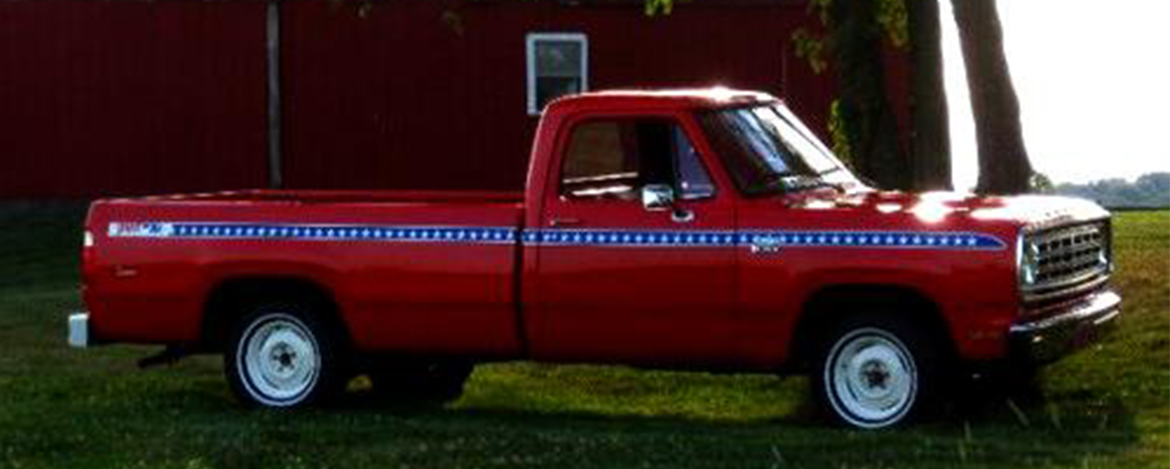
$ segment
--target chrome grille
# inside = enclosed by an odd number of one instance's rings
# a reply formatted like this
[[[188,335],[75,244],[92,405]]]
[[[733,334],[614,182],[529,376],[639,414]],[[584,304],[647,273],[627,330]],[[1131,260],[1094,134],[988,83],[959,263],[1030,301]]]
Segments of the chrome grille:
[[[1034,283],[1025,287],[1025,293],[1049,297],[1071,290],[1077,290],[1089,283],[1098,283],[1110,270],[1110,235],[1108,222],[1106,221],[1050,229],[1029,235],[1026,240],[1027,246],[1036,255],[1037,265]]]

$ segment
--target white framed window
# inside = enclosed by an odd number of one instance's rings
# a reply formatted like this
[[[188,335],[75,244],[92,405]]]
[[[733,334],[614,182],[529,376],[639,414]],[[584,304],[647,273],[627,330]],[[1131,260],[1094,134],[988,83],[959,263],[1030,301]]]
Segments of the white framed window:
[[[548,103],[559,97],[588,91],[588,40],[585,34],[577,33],[529,33],[526,38],[527,74],[527,109],[529,115],[539,115]]]

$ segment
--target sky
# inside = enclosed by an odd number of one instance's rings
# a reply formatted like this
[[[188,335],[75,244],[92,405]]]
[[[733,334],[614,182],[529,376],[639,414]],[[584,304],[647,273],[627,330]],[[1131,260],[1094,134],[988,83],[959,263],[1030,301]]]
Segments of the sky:
[[[1034,169],[1049,176],[1055,182],[1084,182],[1108,178],[1133,179],[1144,173],[1170,170],[1170,80],[1170,0],[999,0],[997,4],[1004,30],[1005,51],[1020,104],[1025,143]],[[955,186],[958,190],[974,186],[977,176],[974,131],[958,39],[949,1],[941,0],[943,50],[950,115]]]

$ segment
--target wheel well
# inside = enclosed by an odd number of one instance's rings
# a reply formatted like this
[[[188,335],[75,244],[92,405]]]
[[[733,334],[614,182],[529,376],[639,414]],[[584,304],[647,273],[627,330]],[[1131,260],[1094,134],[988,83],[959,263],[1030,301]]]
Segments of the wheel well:
[[[222,350],[234,321],[247,313],[246,307],[273,300],[292,301],[306,304],[321,315],[320,319],[327,322],[348,343],[348,331],[342,318],[340,309],[330,290],[311,280],[292,277],[246,277],[226,280],[217,285],[208,295],[204,305],[199,347],[203,351],[218,352]]]
[[[836,285],[820,289],[807,300],[802,307],[800,317],[794,330],[790,362],[797,371],[809,370],[816,358],[818,347],[832,326],[862,308],[892,311],[921,325],[927,332],[939,334],[946,339],[941,341],[948,358],[956,355],[949,327],[938,306],[933,300],[912,288],[889,285]]]

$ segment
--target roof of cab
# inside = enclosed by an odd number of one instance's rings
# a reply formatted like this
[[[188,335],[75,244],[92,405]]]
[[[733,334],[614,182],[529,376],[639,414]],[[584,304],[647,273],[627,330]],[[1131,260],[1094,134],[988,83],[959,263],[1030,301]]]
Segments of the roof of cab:
[[[590,92],[570,96],[555,100],[549,106],[550,110],[554,109],[558,111],[609,109],[616,107],[674,109],[717,108],[740,105],[779,101],[774,96],[761,92],[714,87],[716,88],[686,89],[637,90],[613,90]]]

